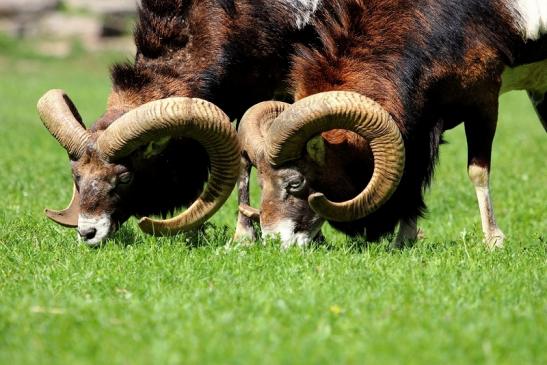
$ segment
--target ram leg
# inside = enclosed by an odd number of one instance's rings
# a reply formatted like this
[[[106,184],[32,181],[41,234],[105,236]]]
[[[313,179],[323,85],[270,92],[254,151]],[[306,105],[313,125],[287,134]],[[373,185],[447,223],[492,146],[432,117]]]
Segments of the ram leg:
[[[253,220],[248,215],[244,215],[238,208],[238,217],[236,229],[233,240],[234,243],[247,243],[256,241],[257,237],[253,224]],[[250,193],[249,189],[250,181],[250,176],[252,165],[248,158],[242,157],[242,167],[240,177],[238,184],[238,205],[242,205],[250,206]]]
[[[483,119],[465,123],[465,128],[468,147],[468,174],[471,181],[475,188],[477,198],[480,212],[483,233],[485,242],[489,248],[499,248],[503,246],[505,236],[496,223],[489,186],[492,145],[496,129],[497,113],[492,113],[495,115]]]
[[[528,95],[534,106],[537,114],[546,132],[547,132],[547,93],[542,93],[538,92],[528,91]]]
[[[409,219],[401,220],[399,224],[398,233],[394,240],[391,244],[391,248],[398,249],[402,248],[416,241],[419,237],[420,232],[417,227],[417,220],[418,219],[414,218]]]

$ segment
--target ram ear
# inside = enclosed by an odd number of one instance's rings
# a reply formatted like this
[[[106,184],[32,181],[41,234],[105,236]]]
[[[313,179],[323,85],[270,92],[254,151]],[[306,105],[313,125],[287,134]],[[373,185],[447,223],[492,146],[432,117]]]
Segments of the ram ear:
[[[325,165],[325,143],[323,138],[320,134],[307,142],[306,147],[307,153],[313,161],[317,163],[320,167]]]

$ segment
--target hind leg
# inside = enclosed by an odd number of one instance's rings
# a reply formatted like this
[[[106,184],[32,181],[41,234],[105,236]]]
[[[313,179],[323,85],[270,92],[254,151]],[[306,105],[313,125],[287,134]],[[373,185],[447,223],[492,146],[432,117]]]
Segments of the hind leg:
[[[547,93],[528,91],[528,95],[534,106],[537,114],[544,127],[544,128],[547,133]]]
[[[485,242],[490,248],[494,248],[503,247],[504,237],[503,233],[497,225],[494,213],[490,192],[489,185],[492,143],[494,138],[497,120],[497,113],[494,112],[485,118],[479,118],[465,123],[465,130],[467,138],[468,150],[468,171],[469,177],[475,188],[477,198],[479,207]]]

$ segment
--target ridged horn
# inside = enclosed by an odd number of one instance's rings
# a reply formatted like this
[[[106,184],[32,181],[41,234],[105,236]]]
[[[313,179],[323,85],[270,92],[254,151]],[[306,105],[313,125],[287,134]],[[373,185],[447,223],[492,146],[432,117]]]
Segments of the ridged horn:
[[[44,211],[47,217],[56,223],[65,227],[74,228],[78,226],[79,208],[80,203],[80,199],[79,194],[75,185],[73,188],[73,195],[70,203],[68,207],[61,211],[56,211],[48,209]]]
[[[278,166],[301,157],[307,142],[312,138],[322,132],[334,129],[344,129],[355,132],[369,142],[374,158],[374,170],[372,178],[364,190],[353,199],[343,202],[332,202],[321,193],[316,193],[309,196],[308,201],[313,210],[324,218],[334,221],[351,221],[363,218],[377,209],[386,202],[396,189],[404,171],[405,155],[404,145],[400,131],[388,112],[374,101],[360,94],[352,92],[335,91],[312,95],[297,102],[284,112],[274,121],[266,138],[267,155],[271,164]]]
[[[264,151],[264,137],[267,133],[272,121],[280,115],[285,110],[290,106],[290,104],[277,101],[266,101],[255,105],[248,110],[241,119],[238,130],[238,134],[242,149],[256,166],[257,156]]]
[[[80,116],[76,108],[73,103],[63,90],[54,89],[49,91],[42,96],[38,102],[37,107],[40,117],[44,125],[58,142],[66,149],[71,159],[76,160],[80,158],[84,152],[90,137],[83,124]]]
[[[273,120],[290,105],[286,103],[275,101],[267,101],[255,105],[246,112],[242,118],[239,125],[238,134],[242,149],[242,167],[238,184],[238,217],[236,229],[233,241],[256,240],[256,233],[252,223],[260,220],[260,213],[257,209],[250,207],[250,175],[253,164],[256,167],[260,157],[264,152],[264,136]]]
[[[170,235],[198,228],[222,206],[229,196],[238,178],[240,167],[240,148],[236,132],[225,113],[213,104],[204,100],[181,97],[175,97],[151,102],[126,113],[112,124],[97,140],[97,148],[101,158],[111,162],[127,156],[141,146],[165,137],[183,137],[195,139],[205,148],[210,160],[210,174],[207,186],[197,200],[184,212],[173,218],[165,220],[155,220],[148,218],[142,218],[139,223],[140,228],[146,233],[158,235]]]

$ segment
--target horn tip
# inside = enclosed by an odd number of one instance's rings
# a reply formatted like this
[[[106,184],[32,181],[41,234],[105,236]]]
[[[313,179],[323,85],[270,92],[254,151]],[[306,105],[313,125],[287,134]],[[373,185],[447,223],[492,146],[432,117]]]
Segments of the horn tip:
[[[145,233],[156,237],[171,236],[177,233],[177,231],[171,229],[162,224],[162,222],[146,217],[144,217],[139,220],[138,224],[140,229]]]
[[[138,223],[139,227],[144,233],[152,235],[160,235],[159,232],[155,229],[154,222],[152,219],[145,217],[140,219]]]
[[[49,209],[45,208],[47,209],[44,209],[44,213],[48,219],[64,227],[69,228],[75,228],[78,226],[78,222],[69,216],[68,217],[66,216],[62,213],[61,212]]]
[[[341,220],[337,217],[333,216],[331,211],[330,211],[329,207],[332,203],[326,198],[324,194],[320,193],[312,193],[308,198],[308,202],[313,211],[320,215],[324,218],[328,220],[345,221],[344,219]]]
[[[145,233],[151,235],[160,237],[167,236],[173,236],[183,232],[193,231],[196,227],[180,225],[172,221],[177,219],[175,218],[165,221],[160,220],[156,220],[146,217],[139,219],[138,225],[140,229]]]
[[[61,215],[59,211],[54,210],[46,208],[45,208],[43,212],[48,218],[53,219],[56,217],[59,217]]]
[[[314,205],[318,205],[326,201],[327,200],[324,194],[322,193],[313,193],[308,197],[308,201],[313,208]]]
[[[257,209],[245,204],[240,204],[238,208],[239,212],[245,216],[246,217],[252,220],[259,221],[260,219],[260,211]]]

